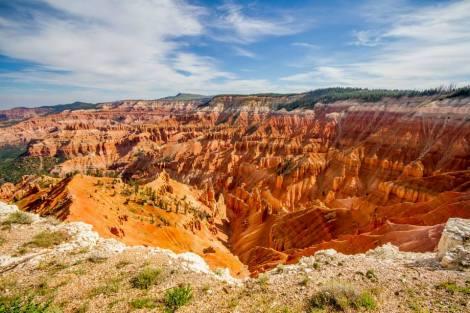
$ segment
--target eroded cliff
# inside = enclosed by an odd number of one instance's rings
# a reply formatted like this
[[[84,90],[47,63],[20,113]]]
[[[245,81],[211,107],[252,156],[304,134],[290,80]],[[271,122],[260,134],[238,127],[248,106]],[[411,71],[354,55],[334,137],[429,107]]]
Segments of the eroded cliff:
[[[470,218],[470,98],[424,96],[416,97],[384,98],[377,102],[343,100],[287,111],[283,109],[299,102],[306,95],[217,96],[208,101],[123,101],[100,105],[98,110],[70,111],[34,118],[0,130],[2,142],[28,142],[27,156],[60,156],[65,160],[50,172],[60,177],[77,172],[95,176],[120,176],[127,183],[131,182],[145,188],[166,172],[171,181],[182,186],[177,198],[192,194],[189,185],[198,190],[197,200],[207,212],[218,215],[221,234],[226,237],[216,239],[227,244],[218,246],[228,255],[232,252],[255,274],[281,263],[292,263],[321,249],[332,248],[347,254],[363,252],[388,242],[392,243],[404,251],[431,251],[435,249],[444,224],[449,217]],[[137,225],[129,225],[124,241],[174,248],[193,239],[173,239],[150,232]],[[53,190],[66,182],[62,181],[46,194],[39,196],[40,191],[22,197],[23,208],[46,214],[55,214],[48,201],[57,201]],[[84,194],[74,193],[74,205],[61,218],[75,220],[95,213],[96,203],[86,203]],[[103,218],[101,222],[94,217],[97,231],[120,238],[120,231],[110,232],[108,222]],[[1,190],[2,198],[18,191],[10,185],[4,185]],[[201,245],[180,248],[204,254]],[[175,222],[179,229],[190,222],[179,216]],[[126,204],[118,204],[127,210],[132,209]],[[26,200],[35,197],[33,206]],[[73,178],[67,188],[80,178]],[[172,247],[167,243],[176,240]]]

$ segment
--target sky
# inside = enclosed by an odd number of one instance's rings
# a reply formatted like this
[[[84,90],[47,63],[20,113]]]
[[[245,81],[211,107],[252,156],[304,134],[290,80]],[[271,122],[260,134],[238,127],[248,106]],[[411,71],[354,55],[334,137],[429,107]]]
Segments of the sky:
[[[154,99],[182,92],[212,95],[225,93],[300,92],[326,87],[343,86],[375,88],[422,89],[454,84],[458,86],[470,84],[470,0],[443,1],[403,0],[269,0],[263,1],[217,0],[0,0],[0,108],[61,104],[75,101],[100,102],[124,99]]]

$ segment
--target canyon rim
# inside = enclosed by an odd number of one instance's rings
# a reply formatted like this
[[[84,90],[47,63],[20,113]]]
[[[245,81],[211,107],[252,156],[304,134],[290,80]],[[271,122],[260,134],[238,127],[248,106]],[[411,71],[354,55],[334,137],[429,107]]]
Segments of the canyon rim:
[[[25,0],[0,3],[0,313],[121,312],[325,313],[330,312],[470,312],[470,0],[398,1],[269,1],[179,0],[95,1]]]

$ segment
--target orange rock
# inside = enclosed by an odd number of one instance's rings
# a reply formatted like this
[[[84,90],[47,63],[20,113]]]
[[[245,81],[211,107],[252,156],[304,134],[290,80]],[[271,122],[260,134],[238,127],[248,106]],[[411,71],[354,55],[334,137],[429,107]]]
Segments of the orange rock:
[[[229,265],[233,272],[244,272],[238,257],[255,274],[280,263],[293,262],[303,255],[309,255],[320,249],[333,248],[345,253],[360,253],[389,241],[407,251],[430,251],[434,248],[443,224],[451,217],[469,217],[470,169],[470,131],[468,98],[454,100],[425,97],[386,99],[372,103],[347,101],[325,104],[318,103],[311,110],[277,111],[280,106],[298,100],[300,95],[278,96],[261,95],[251,96],[223,95],[202,103],[197,101],[129,100],[101,104],[97,110],[71,111],[44,116],[36,115],[11,127],[0,129],[0,145],[9,142],[29,142],[28,155],[63,155],[67,160],[53,170],[61,176],[76,171],[93,174],[120,175],[126,180],[138,181],[155,192],[166,201],[136,199],[134,195],[126,197],[99,194],[103,199],[95,196],[94,178],[87,177],[64,180],[51,190],[33,189],[33,183],[1,186],[0,196],[9,199],[16,194],[22,200],[23,208],[63,218],[90,222],[103,234],[114,236],[108,227],[119,227],[125,233],[119,239],[132,244],[145,244],[171,248],[176,251],[194,251],[201,254],[214,266]],[[157,211],[171,226],[159,227],[133,218],[130,209],[142,210],[148,218]],[[201,206],[208,217],[204,222],[181,214],[193,206]],[[202,253],[209,246],[214,246],[215,253]]]

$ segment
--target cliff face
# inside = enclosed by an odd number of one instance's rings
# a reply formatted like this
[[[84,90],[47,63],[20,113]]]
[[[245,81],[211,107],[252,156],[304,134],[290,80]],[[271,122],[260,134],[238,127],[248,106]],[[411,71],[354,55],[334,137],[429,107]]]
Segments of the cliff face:
[[[1,142],[29,142],[28,155],[63,156],[66,160],[53,171],[60,175],[76,171],[91,174],[119,174],[126,180],[135,180],[144,185],[156,179],[164,169],[173,180],[205,191],[201,199],[208,207],[223,202],[230,229],[228,242],[231,250],[254,273],[268,269],[280,262],[291,263],[320,249],[333,248],[344,253],[360,253],[389,241],[405,251],[430,251],[435,249],[443,225],[449,217],[470,218],[470,99],[421,97],[393,99],[386,98],[378,102],[368,103],[351,100],[327,104],[317,103],[314,108],[290,111],[275,110],[299,99],[302,95],[280,96],[259,95],[255,96],[217,96],[206,102],[200,100],[182,101],[165,100],[147,101],[123,101],[99,105],[99,110],[63,112],[59,114],[35,118],[1,130]],[[158,239],[151,244],[159,245]]]

